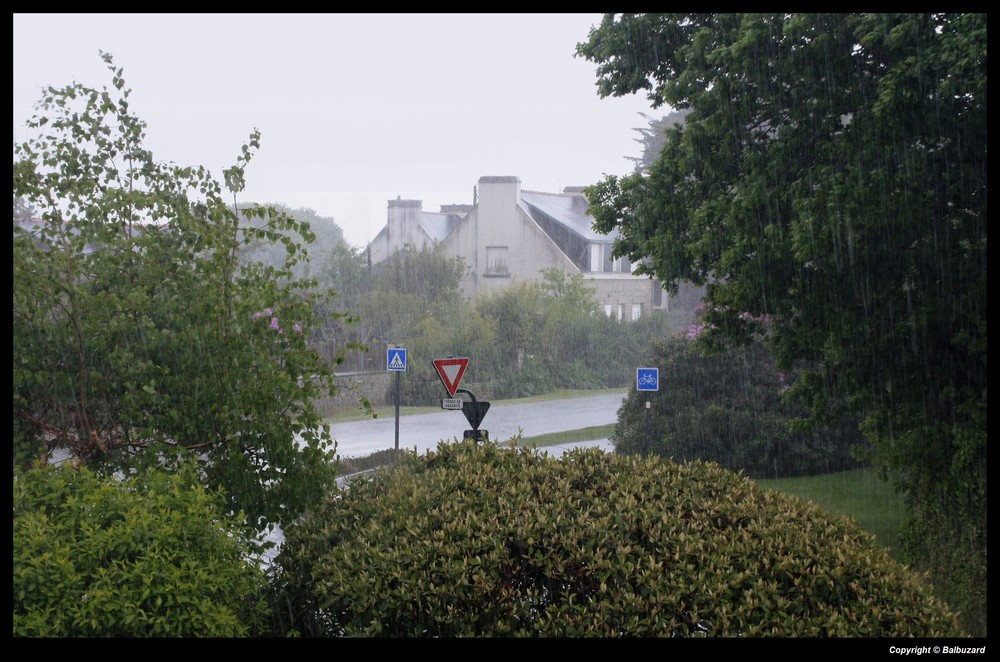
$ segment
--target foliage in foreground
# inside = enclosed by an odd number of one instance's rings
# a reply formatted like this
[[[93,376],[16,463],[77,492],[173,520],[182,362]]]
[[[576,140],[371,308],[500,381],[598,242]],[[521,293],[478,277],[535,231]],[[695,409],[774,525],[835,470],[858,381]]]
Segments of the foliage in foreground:
[[[13,483],[13,633],[15,637],[233,637],[258,635],[265,621],[265,577],[255,558],[256,544],[240,534],[239,518],[221,514],[224,501],[198,484],[190,470],[173,474],[157,471],[120,481],[101,477],[90,470],[51,466],[18,474]]]
[[[560,459],[529,449],[457,441],[420,456],[409,453],[400,464],[354,482],[348,491],[331,493],[305,520],[288,527],[279,560],[276,630],[308,636],[472,637],[572,636],[747,637],[781,636],[962,636],[954,615],[932,596],[923,579],[889,558],[872,537],[848,519],[829,515],[816,506],[772,491],[760,490],[751,480],[707,462],[680,464],[658,459],[605,453],[596,449],[571,451]]]
[[[245,171],[260,142],[255,130],[222,184],[203,168],[158,162],[144,146],[145,124],[132,113],[121,69],[104,53],[114,87],[97,90],[78,83],[46,90],[30,125],[31,137],[14,148],[13,194],[39,214],[14,225],[13,369],[14,471],[46,461],[55,450],[107,474],[143,463],[165,467],[166,458],[195,457],[211,486],[225,488],[232,509],[245,512],[257,528],[298,514],[333,482],[333,442],[312,402],[334,391],[331,365],[307,344],[316,315],[310,281],[295,279],[293,269],[314,237],[307,225],[278,210],[256,206],[236,210],[236,196],[243,191]],[[250,259],[265,247],[276,247],[283,259],[276,264]]]
[[[986,585],[987,509],[987,262],[988,192],[987,13],[805,13],[608,14],[576,52],[596,64],[601,96],[645,93],[653,105],[688,110],[683,123],[667,128],[663,150],[649,169],[619,178],[611,176],[587,190],[597,230],[622,232],[614,250],[671,287],[687,281],[706,285],[708,338],[717,346],[746,340],[761,317],[771,319],[770,346],[781,367],[810,366],[795,386],[818,418],[844,408],[861,417],[877,463],[888,467],[905,494],[916,534],[907,538],[914,563],[944,586],[971,572],[970,585]],[[962,611],[986,619],[985,594],[982,600],[961,605]]]

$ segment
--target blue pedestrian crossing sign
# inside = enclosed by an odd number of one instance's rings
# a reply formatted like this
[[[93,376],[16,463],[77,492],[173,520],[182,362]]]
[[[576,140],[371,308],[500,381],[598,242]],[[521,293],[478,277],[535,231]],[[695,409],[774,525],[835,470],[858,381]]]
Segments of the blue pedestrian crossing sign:
[[[636,382],[638,391],[658,391],[658,368],[638,368]]]
[[[402,348],[389,348],[387,351],[387,370],[400,372],[402,371],[406,371],[407,360],[406,349]]]

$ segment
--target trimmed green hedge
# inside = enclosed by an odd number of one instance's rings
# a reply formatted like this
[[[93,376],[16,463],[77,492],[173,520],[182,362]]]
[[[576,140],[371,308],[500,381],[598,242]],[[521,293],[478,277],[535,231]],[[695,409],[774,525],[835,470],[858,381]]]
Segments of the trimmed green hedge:
[[[575,450],[558,459],[533,449],[445,442],[420,457],[408,452],[402,461],[331,495],[304,520],[288,527],[278,561],[283,569],[277,597],[281,633],[308,636],[473,637],[545,636],[556,637],[700,637],[831,636],[850,637],[963,636],[954,616],[933,597],[925,581],[894,561],[856,524],[787,495],[759,489],[751,480],[707,462],[685,463],[605,453],[597,449]]]

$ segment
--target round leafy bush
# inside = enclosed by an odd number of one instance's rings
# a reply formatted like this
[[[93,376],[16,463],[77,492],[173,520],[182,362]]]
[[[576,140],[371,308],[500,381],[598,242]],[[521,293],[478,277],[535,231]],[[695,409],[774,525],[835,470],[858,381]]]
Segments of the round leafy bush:
[[[852,452],[867,446],[855,419],[841,418],[832,423],[810,429],[793,427],[808,412],[783,397],[792,379],[777,370],[764,344],[758,341],[711,355],[702,354],[695,341],[681,337],[672,337],[650,343],[651,365],[659,368],[660,382],[659,392],[639,392],[634,384],[618,411],[617,426],[611,438],[617,453],[651,454],[680,461],[695,459],[710,461],[753,478],[774,478],[820,474],[857,468],[863,465]]]
[[[200,487],[190,473],[169,474],[155,471],[125,480],[104,479],[85,467],[75,469],[50,466],[16,475],[13,486],[13,633],[15,637],[226,637],[259,635],[266,623],[265,574],[253,557],[254,543],[235,528],[236,519],[220,515],[221,497]]]
[[[288,528],[278,561],[283,570],[276,584],[284,634],[361,637],[619,637],[962,636],[953,614],[933,597],[923,579],[896,562],[851,520],[826,513],[810,503],[759,487],[746,477],[700,461],[681,464],[655,458],[578,449],[558,459],[536,450],[466,442],[442,443],[421,457],[409,452],[398,463],[331,495],[304,519]]]

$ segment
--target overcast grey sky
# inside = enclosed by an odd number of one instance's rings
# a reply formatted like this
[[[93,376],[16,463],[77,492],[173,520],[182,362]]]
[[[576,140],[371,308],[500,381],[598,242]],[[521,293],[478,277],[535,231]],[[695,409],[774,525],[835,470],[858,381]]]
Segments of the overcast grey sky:
[[[255,127],[261,131],[261,149],[250,166],[243,201],[274,202],[312,209],[337,221],[351,245],[363,247],[385,223],[388,198],[421,199],[425,210],[437,211],[441,204],[472,203],[472,189],[481,176],[518,175],[524,189],[557,192],[568,186],[592,185],[606,174],[626,174],[633,166],[625,157],[641,155],[635,128],[646,126],[640,111],[659,118],[670,109],[651,110],[645,96],[599,99],[593,64],[572,54],[600,19],[598,14],[13,14],[14,140],[27,137],[25,125],[44,86],[79,82],[100,88],[112,82],[98,51],[110,51],[132,91],[131,107],[147,123],[148,145],[158,160],[209,167],[219,179]]]

